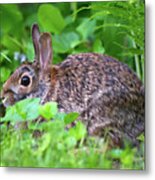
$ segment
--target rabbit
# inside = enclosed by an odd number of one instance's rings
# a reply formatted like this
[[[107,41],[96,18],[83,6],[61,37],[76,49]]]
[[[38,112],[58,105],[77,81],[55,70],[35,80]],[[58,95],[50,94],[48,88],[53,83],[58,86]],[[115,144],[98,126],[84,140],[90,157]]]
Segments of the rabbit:
[[[57,102],[59,111],[67,113],[73,112],[77,112],[80,114],[79,119],[86,125],[89,136],[103,136],[108,130],[108,134],[114,143],[119,144],[125,137],[135,144],[137,136],[144,132],[145,110],[145,92],[143,84],[132,70],[126,65],[112,57],[96,53],[81,53],[68,56],[64,61],[57,65],[51,65],[52,55],[53,55],[51,37],[50,33],[44,32],[45,33],[40,33],[38,25],[34,24],[32,28],[32,36],[35,54],[34,61],[33,63],[28,62],[24,63],[18,68],[15,71],[5,83],[3,86],[3,91],[2,93],[4,106],[9,106],[20,100],[27,98],[33,98],[37,97],[41,98],[41,104],[51,101]]]

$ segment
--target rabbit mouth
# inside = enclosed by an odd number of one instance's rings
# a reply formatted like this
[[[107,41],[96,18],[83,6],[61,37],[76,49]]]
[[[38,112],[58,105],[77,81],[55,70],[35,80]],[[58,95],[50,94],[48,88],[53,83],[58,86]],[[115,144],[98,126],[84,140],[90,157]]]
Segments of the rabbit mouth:
[[[4,106],[4,107],[8,108],[7,107],[12,105],[21,100],[25,99],[27,97],[25,95],[21,95],[13,93],[12,95],[8,94],[3,97],[2,99],[2,103]]]

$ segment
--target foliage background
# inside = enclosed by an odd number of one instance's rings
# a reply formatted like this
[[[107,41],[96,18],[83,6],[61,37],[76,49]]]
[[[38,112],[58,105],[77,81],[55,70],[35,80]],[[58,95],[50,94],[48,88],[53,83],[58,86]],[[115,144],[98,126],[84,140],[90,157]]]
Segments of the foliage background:
[[[144,4],[143,0],[131,0],[127,2],[79,2],[61,3],[39,4],[8,4],[0,5],[1,21],[0,36],[1,44],[0,42],[1,56],[0,66],[1,68],[1,84],[7,79],[9,75],[17,66],[20,62],[26,58],[30,61],[33,61],[34,54],[31,36],[31,28],[33,23],[36,22],[39,24],[41,31],[51,32],[53,45],[53,63],[58,63],[65,59],[68,54],[84,52],[96,52],[112,56],[122,61],[130,66],[144,82]]]
[[[112,56],[129,65],[137,74],[144,83],[144,0],[130,0],[126,2],[83,2],[57,3],[27,4],[0,4],[0,58],[0,75],[1,79],[0,84],[0,89],[9,76],[19,64],[26,60],[33,61],[34,54],[31,36],[31,28],[33,23],[36,22],[39,24],[41,31],[46,31],[52,34],[52,45],[54,54],[53,63],[56,64],[62,61],[70,54],[84,52],[96,52]],[[31,132],[36,128],[30,126],[29,131],[19,133],[12,130],[7,130],[5,126],[1,126],[2,130],[1,144],[3,148],[2,152],[4,157],[2,165],[15,166],[28,166],[51,167],[60,167],[115,168],[140,169],[144,169],[143,138],[141,138],[142,141],[140,150],[128,147],[124,150],[120,149],[115,149],[107,153],[106,148],[101,145],[98,141],[89,139],[86,145],[82,144],[78,147],[78,138],[71,139],[70,134],[66,136],[63,123],[59,124],[53,124],[42,128],[48,132],[50,127],[55,129],[55,134],[48,133],[39,141],[32,139]],[[66,140],[52,151],[47,147],[56,145],[58,141],[60,142],[66,138]],[[49,139],[52,136],[57,137],[59,131],[63,132],[56,141]],[[53,152],[52,160],[53,164],[48,160]],[[84,132],[83,128],[79,127],[79,132]],[[21,155],[22,161],[15,157]],[[34,152],[35,147],[39,147],[38,149]],[[32,153],[36,158],[32,159]],[[8,154],[12,154],[11,158]],[[83,134],[80,138],[83,139]],[[24,153],[20,154],[25,149]],[[61,156],[61,161],[58,160]],[[9,143],[13,144],[11,147]],[[76,151],[77,156],[74,155]]]

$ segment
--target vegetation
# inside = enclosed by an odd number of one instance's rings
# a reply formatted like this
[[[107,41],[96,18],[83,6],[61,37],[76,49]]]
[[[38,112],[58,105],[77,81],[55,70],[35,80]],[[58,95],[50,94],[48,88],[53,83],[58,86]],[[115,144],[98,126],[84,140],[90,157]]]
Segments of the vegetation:
[[[35,4],[0,4],[0,11],[3,18],[1,22],[0,36],[1,42],[0,47],[1,51],[0,72],[1,79],[0,84],[0,89],[2,89],[2,85],[18,65],[25,60],[33,61],[34,54],[31,36],[31,27],[34,22],[38,23],[42,31],[51,32],[54,56],[53,63],[56,64],[64,60],[67,55],[82,52],[96,52],[112,56],[127,64],[136,72],[140,79],[144,82],[144,0],[131,0],[127,2],[82,2]],[[78,115],[76,112],[66,114],[58,113],[57,104],[53,102],[43,105],[39,105],[39,99],[26,99],[7,109],[5,116],[0,120],[4,122],[0,127],[1,131],[0,143],[1,149],[1,166],[47,167],[62,168],[88,168],[119,169],[144,169],[144,135],[142,134],[139,138],[141,142],[139,148],[132,147],[127,142],[124,148],[117,148],[109,150],[107,146],[108,142],[105,138],[88,137],[85,126],[80,122],[70,129],[65,129],[69,124],[77,119]],[[33,121],[39,116],[45,117],[46,122],[38,123]],[[24,126],[21,128],[18,126]]]
[[[66,168],[88,168],[121,169],[144,169],[144,161],[143,157],[144,153],[143,140],[143,136],[140,137],[142,142],[139,149],[130,147],[130,144],[126,144],[124,149],[117,148],[109,150],[107,138],[91,137],[87,136],[87,132],[85,127],[81,121],[77,121],[75,126],[71,128],[65,128],[77,119],[78,113],[74,112],[69,114],[59,113],[55,102],[49,102],[44,105],[39,104],[40,98],[36,98],[34,99],[26,99],[15,104],[14,106],[7,108],[6,116],[1,120],[5,122],[1,127],[1,136],[0,140],[1,144],[1,166],[34,167],[43,167]],[[45,122],[33,121],[40,116],[46,118]],[[7,127],[7,122],[9,122]]]

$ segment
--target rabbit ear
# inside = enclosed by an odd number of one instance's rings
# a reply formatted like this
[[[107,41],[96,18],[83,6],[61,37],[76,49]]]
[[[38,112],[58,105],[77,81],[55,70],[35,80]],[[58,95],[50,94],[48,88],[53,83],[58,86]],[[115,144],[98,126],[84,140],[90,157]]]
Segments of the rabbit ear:
[[[32,29],[32,38],[35,52],[35,60],[39,60],[39,41],[40,35],[39,28],[37,24],[33,24]]]
[[[42,68],[43,70],[48,68],[50,65],[52,58],[52,54],[51,39],[51,35],[48,33],[45,33],[41,34],[39,41],[39,58],[41,70]]]

